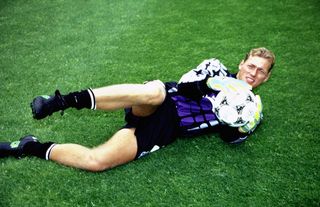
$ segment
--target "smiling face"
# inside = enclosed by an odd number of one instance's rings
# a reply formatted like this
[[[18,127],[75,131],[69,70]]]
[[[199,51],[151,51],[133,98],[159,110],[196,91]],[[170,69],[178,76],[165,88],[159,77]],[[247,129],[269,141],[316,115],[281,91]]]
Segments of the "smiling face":
[[[254,56],[250,55],[247,59],[242,61],[239,65],[239,71],[237,75],[237,78],[246,82],[254,88],[258,87],[260,85],[268,80],[271,74],[270,69],[272,64],[269,59],[263,58],[264,57]]]

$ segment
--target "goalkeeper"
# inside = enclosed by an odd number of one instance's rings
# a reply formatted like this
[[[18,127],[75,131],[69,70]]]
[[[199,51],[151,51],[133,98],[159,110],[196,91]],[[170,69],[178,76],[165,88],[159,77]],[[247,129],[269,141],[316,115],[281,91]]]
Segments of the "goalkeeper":
[[[125,116],[126,124],[109,139],[105,143],[93,148],[89,148],[76,144],[60,144],[52,142],[41,142],[35,137],[31,135],[23,137],[18,141],[12,142],[0,142],[0,158],[11,156],[18,158],[26,156],[35,156],[40,158],[57,162],[64,165],[91,171],[102,171],[132,161],[157,150],[173,142],[177,137],[194,136],[205,133],[217,132],[224,141],[230,143],[240,143],[246,140],[248,136],[256,127],[262,118],[261,107],[257,109],[254,120],[238,128],[228,126],[216,117],[213,111],[213,104],[215,96],[222,90],[241,90],[255,88],[268,80],[271,74],[271,70],[275,62],[275,56],[271,51],[265,48],[256,48],[251,50],[239,64],[239,71],[235,74],[231,74],[223,64],[217,59],[210,59],[203,62],[196,68],[183,75],[179,82],[170,82],[164,83],[158,80],[147,82],[143,84],[129,84],[113,85],[95,89],[89,89],[64,95],[57,90],[53,96],[37,96],[31,104],[34,119],[42,119],[56,112],[65,110],[71,107],[78,109],[84,108],[110,111],[120,109],[125,109]]]

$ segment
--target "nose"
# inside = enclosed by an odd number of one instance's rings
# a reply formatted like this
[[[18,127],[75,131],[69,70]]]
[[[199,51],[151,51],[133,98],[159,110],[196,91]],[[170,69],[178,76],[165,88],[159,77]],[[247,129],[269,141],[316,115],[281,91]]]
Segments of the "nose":
[[[255,76],[256,76],[257,72],[257,68],[254,68],[250,70],[250,75]]]

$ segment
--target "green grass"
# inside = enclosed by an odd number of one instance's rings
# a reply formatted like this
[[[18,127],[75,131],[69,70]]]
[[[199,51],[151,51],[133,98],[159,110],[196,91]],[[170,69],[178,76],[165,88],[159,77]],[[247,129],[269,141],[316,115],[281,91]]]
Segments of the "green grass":
[[[217,57],[232,71],[236,72],[239,61],[251,47],[266,46],[277,54],[277,62],[271,79],[255,92],[261,95],[264,105],[264,122],[245,144],[235,147],[224,144],[215,134],[192,139],[181,139],[162,150],[142,159],[103,173],[90,173],[34,158],[27,158],[22,160],[0,159],[0,206],[320,206],[319,98],[320,58],[320,3],[316,0],[275,0],[248,1],[233,0],[163,1],[157,0],[81,1],[43,1],[1,0],[0,8],[0,141],[8,140],[12,141],[31,132],[45,141],[54,140],[59,143],[72,142],[92,146],[102,143],[124,124],[122,112],[100,112],[69,110],[61,117],[58,113],[43,121],[32,120],[29,103],[35,95],[51,93],[58,87],[63,92],[126,82],[138,83],[152,79],[160,79],[164,81],[178,80],[182,74],[193,68],[206,58]]]

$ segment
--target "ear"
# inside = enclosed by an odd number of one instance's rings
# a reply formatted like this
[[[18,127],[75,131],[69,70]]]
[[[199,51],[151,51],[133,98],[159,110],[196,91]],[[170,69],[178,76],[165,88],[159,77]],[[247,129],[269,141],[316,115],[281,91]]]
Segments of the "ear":
[[[238,69],[239,67],[239,71],[244,62],[244,60],[242,60],[239,64]]]
[[[271,74],[271,72],[269,72],[267,76],[264,80],[263,82],[265,82],[270,78]]]
[[[242,60],[238,66],[239,71],[244,63],[244,60]]]

